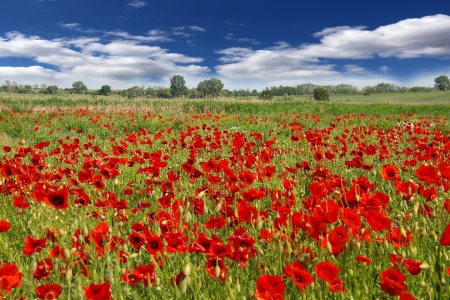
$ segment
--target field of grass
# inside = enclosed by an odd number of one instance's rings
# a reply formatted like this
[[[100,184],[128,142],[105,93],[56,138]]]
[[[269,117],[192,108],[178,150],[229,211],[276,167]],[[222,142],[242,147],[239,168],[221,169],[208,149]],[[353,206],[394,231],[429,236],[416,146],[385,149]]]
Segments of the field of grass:
[[[435,105],[409,105],[400,98],[388,104],[374,99],[368,104],[337,99],[324,103],[300,99],[286,101],[164,100],[109,98],[55,98],[43,97],[9,98],[2,94],[0,100],[0,299],[384,299],[450,299],[450,126],[446,101]]]

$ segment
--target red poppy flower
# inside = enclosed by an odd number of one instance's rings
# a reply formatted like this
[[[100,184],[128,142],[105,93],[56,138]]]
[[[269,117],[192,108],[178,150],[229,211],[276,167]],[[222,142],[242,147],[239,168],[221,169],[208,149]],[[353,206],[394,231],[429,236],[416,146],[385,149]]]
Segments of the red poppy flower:
[[[23,274],[19,272],[19,270],[15,264],[3,263],[4,264],[0,264],[0,296],[2,293],[2,291],[6,291],[7,294],[10,294],[11,289],[16,288],[21,286],[22,275]]]
[[[50,273],[53,269],[53,264],[51,258],[45,258],[37,263],[37,266],[33,274],[33,277],[38,280],[44,279],[48,279],[50,277]]]
[[[446,210],[449,214],[450,212],[450,199],[448,198],[446,199],[445,200],[443,206],[444,210]]]
[[[209,249],[208,256],[210,256],[214,258],[219,258],[230,257],[232,254],[232,247],[231,243],[229,243],[225,245],[220,244],[218,241],[213,241]]]
[[[64,249],[64,248],[59,245],[56,245],[49,253],[50,256],[54,258],[65,258]]]
[[[148,265],[141,265],[137,266],[134,270],[134,274],[143,281],[145,287],[148,287],[150,283],[153,283],[156,279],[157,275],[154,271],[154,265],[150,264]]]
[[[95,246],[95,251],[98,257],[100,258],[104,256],[105,247],[109,239],[108,236],[108,229],[109,227],[107,223],[103,222],[100,222],[92,231],[91,236]]]
[[[406,276],[402,273],[401,273],[399,269],[394,268],[390,268],[380,273],[380,277],[381,281],[380,286],[383,291],[392,296],[397,296],[401,294],[405,291],[407,291],[407,287],[404,283],[406,280]]]
[[[445,229],[440,239],[440,244],[443,246],[450,246],[450,224],[448,224]]]
[[[441,176],[448,180],[450,180],[450,163],[447,163],[443,161],[438,165],[438,168],[441,174]]]
[[[94,300],[110,300],[111,298],[110,282],[106,281],[105,283],[101,284],[91,284],[88,286],[83,286],[84,292],[84,294],[87,299]]]
[[[369,265],[371,264],[371,259],[365,256],[359,255],[354,259],[358,262],[361,262],[366,264]]]
[[[6,220],[0,220],[0,233],[3,232],[5,232],[9,230],[11,226],[11,224]]]
[[[220,279],[221,282],[225,282],[227,273],[228,271],[225,265],[224,259],[220,259],[212,257],[208,258],[206,264],[206,268],[211,277],[216,279],[216,278]]]
[[[145,240],[146,238],[146,248],[150,255],[155,255],[158,253],[163,251],[164,247],[164,245],[160,237],[155,235],[146,235]]]
[[[209,220],[208,221],[204,223],[204,227],[208,229],[212,229],[214,228],[218,230],[224,228],[226,224],[226,220],[225,217],[219,216],[220,217],[215,217],[211,215]]]
[[[310,273],[307,272],[305,267],[299,262],[294,262],[290,264],[289,264],[284,267],[284,274],[292,279],[295,285],[303,292],[305,291],[305,287],[310,285],[314,280]]]
[[[314,268],[314,270],[318,278],[319,278],[326,281],[330,281],[337,276],[341,270],[335,265],[331,262],[325,261],[326,262],[321,262],[317,264]]]
[[[28,256],[34,253],[39,253],[43,248],[47,246],[46,242],[47,240],[46,238],[40,239],[36,239],[31,236],[26,236],[23,250],[23,254],[27,256]]]
[[[341,278],[335,277],[329,281],[327,281],[328,287],[331,292],[345,292],[346,290],[343,282]]]
[[[240,180],[249,185],[251,185],[254,181],[256,178],[256,174],[248,171],[244,171],[239,174],[239,176]]]
[[[167,243],[166,251],[170,253],[177,253],[175,252],[183,253],[185,252],[187,248],[185,243],[188,238],[181,233],[179,232],[172,232],[174,233],[170,233],[164,234],[162,235]]]
[[[44,195],[42,199],[39,199],[43,202],[50,206],[51,206],[56,209],[65,209],[69,208],[68,203],[68,190],[67,186],[65,186],[61,189],[56,191],[50,191],[45,194]]]
[[[415,172],[419,180],[425,181],[428,184],[437,183],[440,181],[440,177],[434,167],[430,165],[421,165]]]
[[[360,211],[364,216],[369,224],[372,230],[377,231],[386,230],[390,228],[391,224],[391,220],[387,217],[383,215],[383,214],[373,210],[367,210],[360,209]]]
[[[266,274],[259,276],[256,283],[256,290],[254,296],[259,300],[284,300],[285,285],[283,281],[281,276],[277,276]]]
[[[344,224],[351,228],[355,230],[357,230],[361,229],[362,224],[361,219],[359,215],[356,210],[347,208],[343,208],[340,215],[342,220]]]
[[[121,277],[122,281],[130,285],[136,285],[140,283],[141,279],[133,273],[132,274],[129,270],[125,270],[125,273],[121,275]]]
[[[412,275],[418,275],[421,271],[420,264],[421,266],[422,262],[418,262],[414,260],[410,259],[404,259],[402,263],[406,268],[408,272]]]
[[[387,164],[389,165],[384,165],[381,170],[381,175],[384,180],[395,181],[399,179],[399,175],[397,166]]]
[[[35,290],[37,296],[41,299],[47,299],[49,300],[58,298],[62,292],[61,286],[57,284],[45,284],[43,285],[37,286]]]
[[[136,252],[137,251],[138,251],[145,242],[145,237],[144,235],[137,232],[133,232],[129,235],[128,240],[132,245]]]
[[[26,202],[25,201],[25,197],[21,196],[14,196],[13,201],[13,205],[18,208],[25,209],[26,209],[30,207],[30,203]]]

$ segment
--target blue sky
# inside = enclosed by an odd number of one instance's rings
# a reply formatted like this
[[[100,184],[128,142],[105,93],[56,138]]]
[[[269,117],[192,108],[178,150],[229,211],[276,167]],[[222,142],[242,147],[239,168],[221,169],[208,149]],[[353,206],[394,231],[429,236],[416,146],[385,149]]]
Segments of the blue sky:
[[[324,85],[345,83],[361,87],[386,82],[404,86],[433,86],[435,76],[450,75],[450,2],[443,0],[338,1],[234,0],[223,1],[201,0],[190,1],[182,0],[149,1],[139,0],[111,0],[107,1],[87,0],[2,0],[0,11],[0,85],[7,79],[22,84],[43,84],[70,87],[74,81],[82,80],[90,89],[97,89],[106,84],[115,89],[123,89],[137,85],[169,87],[169,78],[177,74],[184,76],[188,87],[195,87],[201,80],[213,77],[220,78],[228,89],[261,89],[272,86],[311,83]]]

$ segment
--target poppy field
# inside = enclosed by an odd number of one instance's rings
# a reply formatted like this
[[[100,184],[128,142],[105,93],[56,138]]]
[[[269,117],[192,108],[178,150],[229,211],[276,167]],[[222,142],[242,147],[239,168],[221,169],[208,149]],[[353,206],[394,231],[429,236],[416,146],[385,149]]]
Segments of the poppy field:
[[[414,114],[368,115],[359,113],[333,114],[289,111],[262,115],[185,111],[181,113],[161,112],[142,109],[105,109],[67,107],[0,111],[0,299],[391,299],[450,299],[450,125],[447,117]]]

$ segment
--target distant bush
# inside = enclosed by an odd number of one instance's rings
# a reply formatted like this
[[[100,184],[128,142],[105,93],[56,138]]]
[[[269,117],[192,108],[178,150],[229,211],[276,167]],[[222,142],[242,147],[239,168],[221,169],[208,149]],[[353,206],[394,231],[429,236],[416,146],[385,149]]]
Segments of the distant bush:
[[[314,99],[317,101],[329,101],[329,94],[327,90],[323,88],[316,88],[314,91]]]
[[[258,98],[262,100],[271,100],[273,96],[271,91],[269,90],[265,90],[261,92]]]
[[[371,94],[369,92],[365,92],[364,94],[363,92],[363,96],[367,96]]]

